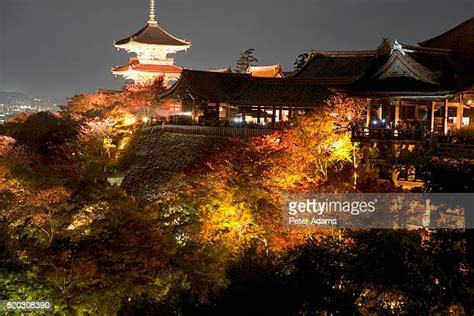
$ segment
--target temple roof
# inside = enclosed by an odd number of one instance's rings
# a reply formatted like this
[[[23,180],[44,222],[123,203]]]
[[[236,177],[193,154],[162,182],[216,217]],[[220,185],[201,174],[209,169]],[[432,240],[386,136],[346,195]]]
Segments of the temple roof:
[[[275,78],[279,77],[280,78],[284,77],[284,75],[282,71],[281,65],[277,64],[278,65],[262,66],[250,66],[247,71],[247,73],[248,73],[255,77],[260,77]]]
[[[474,16],[466,21],[451,29],[431,39],[418,43],[424,47],[439,48],[450,49],[453,53],[454,59],[468,74],[471,80],[474,81]]]
[[[470,50],[474,50],[474,17],[472,17],[464,22],[441,34],[435,37],[425,41],[419,43],[420,47],[421,46],[440,48],[446,48],[454,50],[459,47],[465,48],[469,48]]]
[[[188,70],[183,70],[181,77],[166,93],[160,96],[160,98],[166,98],[172,96],[182,96],[186,94],[190,94],[195,98],[199,98],[206,101],[228,103],[239,105],[285,106],[308,107],[313,107],[317,105],[323,104],[325,99],[329,95],[329,90],[324,86],[313,80],[307,80],[287,78],[269,78],[253,77],[249,74],[218,73],[212,72]]]
[[[373,50],[371,51],[313,51],[309,60],[294,76],[294,78],[311,79],[323,79],[329,83],[334,82],[334,84],[346,84],[354,82],[362,76],[369,70],[377,66],[378,56],[377,51]]]
[[[286,78],[262,78],[254,77],[248,87],[231,102],[238,105],[284,106],[307,107],[312,107],[324,105],[326,100],[330,94],[330,90],[325,86],[311,80],[305,80]]]
[[[179,80],[175,83],[163,97],[175,93],[187,93],[191,94],[195,97],[201,98],[207,100],[212,100],[216,102],[224,102],[234,98],[238,95],[250,84],[251,76],[246,74],[212,72],[204,71],[199,71],[184,69]]]
[[[367,95],[381,93],[398,95],[403,93],[424,95],[426,93],[433,93],[437,91],[444,95],[463,88],[467,77],[463,70],[452,60],[452,50],[399,44],[397,41],[394,48],[390,54],[375,50],[369,51],[313,51],[310,60],[295,74],[293,78],[305,78],[315,80],[321,84],[340,89],[349,93],[362,94]]]
[[[385,62],[375,70],[369,70],[356,81],[348,85],[344,86],[344,90],[354,94],[371,95],[376,95],[409,96],[413,95],[428,96],[453,94],[465,88],[466,84],[466,76],[460,68],[452,61],[450,52],[446,50],[423,48],[414,46],[402,45],[397,43],[390,55],[385,57]],[[379,60],[384,60],[380,56]]]
[[[174,65],[166,65],[148,64],[132,63],[127,65],[114,68],[112,71],[115,73],[128,72],[126,71],[132,70],[140,72],[159,73],[164,73],[162,74],[170,73],[174,73],[178,74],[182,72],[182,68],[179,67]]]
[[[227,68],[216,69],[208,70],[206,71],[210,72],[225,73],[232,73],[232,71],[231,67],[227,67]]]
[[[149,22],[146,26],[136,33],[124,39],[115,42],[115,45],[119,47],[133,42],[144,44],[158,45],[173,46],[179,46],[188,47],[192,43],[178,38],[172,35],[160,27],[157,23],[153,23]]]

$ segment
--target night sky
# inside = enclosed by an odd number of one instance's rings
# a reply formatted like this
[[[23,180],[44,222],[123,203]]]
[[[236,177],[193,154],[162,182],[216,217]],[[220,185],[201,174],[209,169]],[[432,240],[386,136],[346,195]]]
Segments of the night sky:
[[[471,17],[474,11],[474,1],[468,0],[231,0],[158,0],[157,19],[161,26],[176,36],[193,42],[191,49],[176,56],[177,65],[195,69],[210,69],[233,66],[240,52],[254,46],[261,65],[281,63],[285,70],[290,70],[297,55],[311,49],[332,50],[374,49],[382,37],[387,36],[405,43],[415,43],[430,38]],[[139,30],[147,21],[148,0],[0,0],[0,91],[18,91],[41,97],[65,97],[84,92],[93,92],[100,88],[120,88],[124,82],[110,73],[111,66],[127,64],[128,55],[113,48],[113,41],[126,37]]]

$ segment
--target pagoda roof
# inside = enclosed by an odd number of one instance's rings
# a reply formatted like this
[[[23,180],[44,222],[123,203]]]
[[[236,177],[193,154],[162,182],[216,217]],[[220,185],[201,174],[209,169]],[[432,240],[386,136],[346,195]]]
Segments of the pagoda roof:
[[[280,78],[284,77],[284,75],[282,71],[281,65],[277,64],[278,65],[260,66],[250,66],[247,71],[247,73],[248,73],[255,77],[259,77],[274,78],[278,77]]]
[[[113,69],[113,73],[119,73],[126,72],[131,70],[139,72],[152,73],[164,73],[162,74],[170,73],[174,73],[178,74],[182,72],[182,68],[174,65],[165,65],[149,64],[131,63],[129,64],[124,66],[120,66]]]
[[[136,33],[128,37],[121,40],[115,42],[115,45],[119,47],[133,42],[144,44],[157,45],[173,46],[177,46],[188,47],[192,43],[178,38],[172,35],[159,26],[157,22],[149,22],[146,26]]]
[[[307,80],[288,78],[268,78],[254,77],[249,74],[219,73],[213,72],[189,70],[185,69],[182,73],[181,77],[167,92],[160,96],[160,98],[166,98],[172,96],[180,96],[186,94],[191,94],[194,98],[198,98],[210,102],[220,102],[241,105],[284,106],[307,107],[312,107],[324,104],[324,101],[329,94],[329,89],[318,82],[313,80]]]

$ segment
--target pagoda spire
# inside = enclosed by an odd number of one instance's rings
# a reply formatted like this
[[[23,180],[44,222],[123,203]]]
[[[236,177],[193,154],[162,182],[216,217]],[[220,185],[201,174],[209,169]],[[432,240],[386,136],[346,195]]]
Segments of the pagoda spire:
[[[155,0],[150,0],[149,17],[148,23],[151,24],[157,24],[156,17],[156,7]]]

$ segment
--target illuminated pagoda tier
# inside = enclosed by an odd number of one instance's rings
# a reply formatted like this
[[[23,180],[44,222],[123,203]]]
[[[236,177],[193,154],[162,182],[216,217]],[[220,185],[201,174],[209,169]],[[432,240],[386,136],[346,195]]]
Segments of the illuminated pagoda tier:
[[[122,76],[128,80],[132,80],[136,83],[147,83],[159,76],[163,75],[165,84],[168,85],[179,78],[182,68],[174,65],[174,59],[168,56],[179,51],[187,50],[191,46],[191,42],[180,39],[172,35],[159,26],[155,18],[155,0],[150,0],[150,6],[149,19],[146,26],[136,33],[124,39],[115,42],[114,46],[118,49],[122,49],[130,53],[136,54],[136,57],[130,58],[129,64],[112,69],[113,74]]]

